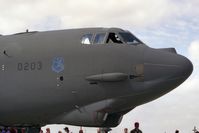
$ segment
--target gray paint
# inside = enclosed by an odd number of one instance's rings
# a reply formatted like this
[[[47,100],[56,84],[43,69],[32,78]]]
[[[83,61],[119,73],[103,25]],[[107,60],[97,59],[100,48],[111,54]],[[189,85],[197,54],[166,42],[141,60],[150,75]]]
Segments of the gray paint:
[[[0,75],[0,82],[1,86],[0,93],[0,125],[13,126],[35,126],[39,127],[48,124],[67,124],[84,126],[107,127],[117,126],[120,122],[123,115],[135,107],[153,100],[169,92],[178,86],[187,79],[192,72],[193,68],[192,63],[185,57],[176,53],[175,49],[153,49],[142,43],[137,45],[121,44],[110,43],[106,44],[87,45],[81,44],[81,37],[86,34],[106,33],[106,38],[108,37],[108,33],[112,32],[116,33],[125,31],[117,28],[86,28],[84,29],[74,29],[58,31],[36,32],[5,36],[0,36],[0,45],[1,49],[0,54],[0,64],[1,68]],[[18,63],[26,63],[30,64],[35,63],[42,62],[42,70],[35,70],[33,71],[27,70],[17,71]],[[52,70],[52,62],[55,57],[64,57],[64,71],[57,73]],[[62,76],[63,81],[59,80]]]

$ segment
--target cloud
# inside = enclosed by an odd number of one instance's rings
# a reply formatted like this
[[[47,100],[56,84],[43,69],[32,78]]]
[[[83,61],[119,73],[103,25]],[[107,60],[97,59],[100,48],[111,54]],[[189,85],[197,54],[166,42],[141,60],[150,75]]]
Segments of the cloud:
[[[57,29],[63,28],[84,27],[98,26],[130,28],[135,27],[150,27],[153,25],[158,25],[164,22],[168,23],[172,20],[177,17],[186,16],[197,16],[199,13],[198,8],[199,4],[197,0],[192,0],[191,2],[187,0],[183,0],[181,1],[177,0],[173,1],[169,0],[112,0],[83,0],[85,1],[77,0],[58,0],[60,1],[52,0],[18,0],[12,1],[6,0],[2,0],[0,3],[0,32],[5,33],[11,33],[20,31],[29,28],[31,29],[46,30],[46,28],[38,27],[36,29],[35,24],[43,23],[40,25],[45,25],[45,23],[54,27],[53,29],[57,26]],[[184,23],[180,22],[181,27],[183,27]],[[53,18],[56,20],[50,19],[49,21],[48,18]],[[195,22],[198,22],[197,18]],[[47,22],[43,20],[48,20]],[[59,24],[57,25],[57,21]]]
[[[181,1],[161,0],[102,0],[59,0],[60,1],[52,0],[29,0],[31,1],[23,0],[18,0],[12,1],[6,0],[2,0],[0,3],[0,33],[6,34],[16,32],[23,31],[28,28],[34,30],[42,30],[55,29],[57,26],[57,29],[80,27],[90,27],[95,26],[102,27],[100,26],[111,27],[119,27],[128,29],[130,28],[145,27],[149,27],[158,25],[164,22],[169,23],[175,18],[192,14],[191,16],[197,16],[199,13],[198,8],[198,4],[197,0],[192,0],[192,2],[185,0]],[[179,22],[179,27],[182,27],[187,23]],[[196,23],[199,21],[195,18]],[[47,23],[47,27],[43,26]]]
[[[32,1],[22,0],[8,1],[4,0],[0,2],[1,13],[0,11],[0,31],[4,33],[13,32],[35,26],[35,23],[45,23],[44,19],[51,17],[53,17],[61,23],[58,28],[86,27],[95,26],[104,26],[113,27],[111,26],[127,27],[148,26],[162,21],[171,15],[172,15],[176,7],[173,3],[168,0],[150,0],[145,1],[131,0],[86,0],[82,1],[78,0],[58,0],[60,1],[52,0],[44,0],[40,1],[38,0]],[[49,23],[54,23],[54,20],[49,20]]]
[[[190,45],[188,50],[189,52],[190,57],[193,61],[195,66],[198,67],[199,65],[199,40],[194,40],[196,41],[193,41]]]

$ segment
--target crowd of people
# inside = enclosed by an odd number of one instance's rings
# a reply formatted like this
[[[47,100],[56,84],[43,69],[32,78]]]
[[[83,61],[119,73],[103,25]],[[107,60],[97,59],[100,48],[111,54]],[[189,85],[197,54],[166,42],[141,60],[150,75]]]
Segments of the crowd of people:
[[[21,128],[20,131],[15,128],[7,128],[3,127],[5,128],[0,128],[0,133],[18,133],[18,131],[21,133],[26,133],[26,129],[25,128]],[[139,123],[137,122],[134,123],[134,128],[129,132],[128,128],[124,128],[124,129],[123,133],[142,133],[142,132],[139,128]],[[74,133],[70,131],[68,127],[66,127],[62,130],[64,130],[64,132],[60,131],[57,132],[59,133]],[[50,128],[46,128],[46,131],[40,130],[40,133],[51,133]],[[97,132],[98,133],[108,133],[108,131],[102,131],[98,129]],[[199,133],[199,132],[196,128],[195,126],[193,132],[195,133]],[[82,127],[80,127],[79,133],[84,133]],[[175,133],[180,133],[179,130],[176,130]]]
[[[19,130],[15,129],[17,128],[9,128],[3,127],[5,128],[0,128],[0,133],[18,133]],[[26,133],[26,132],[25,128],[21,128],[20,130],[20,133]]]
[[[129,132],[128,128],[124,128],[124,129],[123,133],[142,133],[142,132],[139,128],[139,123],[137,122],[134,123],[134,128]],[[73,133],[71,132],[70,132],[68,127],[65,127],[64,130],[65,132],[64,133]],[[105,131],[101,132],[99,128],[97,131],[97,133],[108,133],[108,131]],[[193,132],[195,133],[199,133],[199,132],[196,128],[195,126]],[[46,131],[46,133],[51,133],[49,128],[47,128]],[[82,127],[81,129],[80,127],[79,133],[83,133]],[[175,133],[180,133],[180,131],[179,130],[175,130]],[[58,131],[58,133],[63,133],[61,131]],[[44,133],[42,132],[44,131],[40,132],[40,133]]]
[[[64,131],[65,132],[59,131],[57,132],[59,133],[72,133],[67,126],[66,128],[65,126]],[[46,128],[46,132],[45,133],[51,133],[50,128]],[[79,133],[83,133],[82,126],[79,131]],[[44,133],[44,131],[42,130],[41,129],[40,133]]]
[[[139,128],[139,123],[137,122],[134,123],[134,128],[129,132],[128,128],[124,128],[123,133],[142,133],[142,132]],[[65,127],[64,130],[64,132],[58,131],[58,133],[73,133],[71,132],[70,132],[68,127]],[[99,129],[98,128],[97,133],[108,133],[108,131],[102,131]],[[199,133],[199,130],[198,132],[196,128],[195,127],[193,131],[195,132],[193,133]],[[47,128],[46,131],[46,133],[51,133],[49,128]],[[81,129],[80,127],[79,133],[83,133],[82,127]],[[179,130],[175,130],[175,133],[180,133]],[[43,132],[44,131],[40,132],[43,133]]]

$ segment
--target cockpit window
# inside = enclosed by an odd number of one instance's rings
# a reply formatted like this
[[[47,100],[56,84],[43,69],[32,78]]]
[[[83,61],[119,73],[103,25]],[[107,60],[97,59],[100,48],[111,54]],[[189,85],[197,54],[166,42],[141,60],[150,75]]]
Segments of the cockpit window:
[[[94,44],[103,44],[104,43],[104,39],[106,34],[104,33],[98,33],[100,34],[96,34],[94,41]]]
[[[122,37],[125,42],[125,43],[130,44],[138,44],[142,42],[140,41],[135,37],[131,34],[127,32],[121,32],[119,33],[121,37]]]
[[[92,40],[93,34],[87,34],[83,36],[81,42],[83,44],[92,44]]]
[[[117,34],[113,33],[109,33],[108,37],[106,41],[106,43],[122,43],[121,39],[119,38]]]

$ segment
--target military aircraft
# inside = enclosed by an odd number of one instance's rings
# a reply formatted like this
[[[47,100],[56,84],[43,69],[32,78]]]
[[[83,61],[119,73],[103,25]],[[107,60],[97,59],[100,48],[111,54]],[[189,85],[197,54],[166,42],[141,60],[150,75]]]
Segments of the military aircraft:
[[[0,125],[7,127],[28,128],[28,133],[38,133],[41,127],[50,124],[66,124],[90,127],[115,127],[121,122],[123,115],[138,106],[156,99],[169,92],[178,86],[188,78],[192,72],[193,66],[191,62],[185,57],[178,54],[174,48],[169,48],[155,49],[148,46],[128,31],[117,28],[84,28],[80,29],[73,29],[56,31],[36,32],[27,32],[10,35],[0,36],[1,51],[0,56],[0,82],[1,86],[0,91]]]

